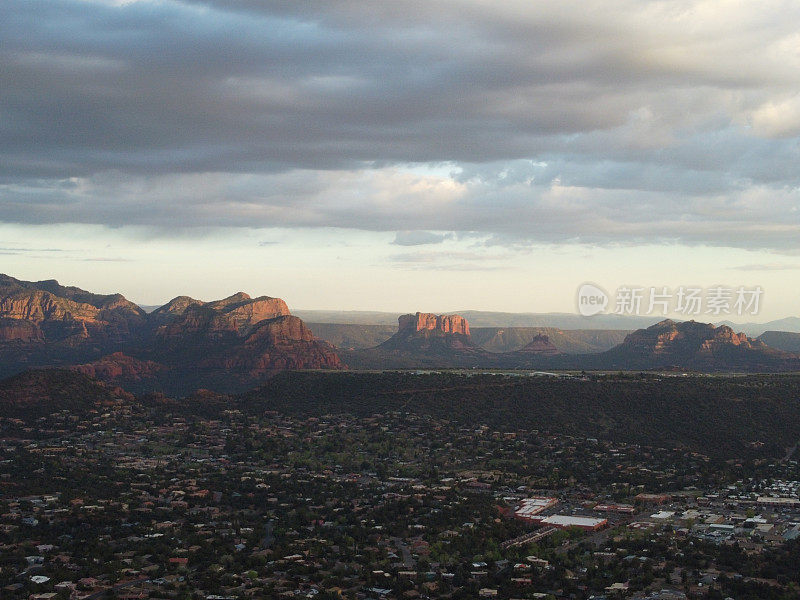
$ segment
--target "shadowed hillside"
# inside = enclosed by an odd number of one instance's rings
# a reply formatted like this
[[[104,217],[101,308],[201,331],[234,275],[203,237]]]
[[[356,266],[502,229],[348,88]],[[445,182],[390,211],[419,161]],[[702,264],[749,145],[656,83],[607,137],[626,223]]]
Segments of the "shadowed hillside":
[[[800,333],[781,331],[768,331],[761,335],[758,339],[769,346],[783,351],[800,354]]]
[[[318,416],[333,413],[351,413],[363,416],[392,411],[427,414],[460,422],[469,428],[484,424],[506,431],[533,429],[651,445],[679,446],[716,456],[732,457],[760,453],[780,456],[800,439],[800,376],[700,377],[611,376],[587,378],[516,377],[496,375],[440,374],[419,375],[389,372],[378,374],[356,373],[284,373],[271,380],[266,386],[241,396],[240,400],[248,410],[272,410],[306,416]]]
[[[30,422],[41,416],[60,411],[67,411],[82,418],[92,411],[110,409],[133,397],[120,390],[114,390],[89,376],[72,371],[56,369],[44,369],[28,371],[4,380],[0,381],[0,412],[2,416],[18,418]]]

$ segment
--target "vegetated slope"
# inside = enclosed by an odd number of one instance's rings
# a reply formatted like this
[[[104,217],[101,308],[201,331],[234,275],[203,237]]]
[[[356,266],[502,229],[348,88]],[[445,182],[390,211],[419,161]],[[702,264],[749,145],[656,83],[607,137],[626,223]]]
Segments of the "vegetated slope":
[[[364,416],[391,411],[402,411],[456,420],[471,428],[485,424],[504,431],[536,429],[584,437],[592,437],[657,446],[679,446],[720,459],[762,455],[780,456],[800,439],[800,376],[696,377],[610,376],[585,379],[449,374],[415,375],[390,371],[385,373],[285,373],[238,399],[247,410],[274,410],[313,417],[331,413],[351,413]]]
[[[545,335],[559,352],[567,354],[577,354],[601,352],[608,350],[621,343],[630,331],[626,330],[564,330],[553,327],[507,327],[503,328],[489,327],[480,328],[475,326],[471,331],[473,340],[476,344],[493,353],[511,352],[521,349],[531,342],[536,336]]]
[[[546,335],[560,352],[570,354],[592,353],[605,351],[621,343],[630,330],[564,330],[553,327],[480,327],[471,329],[471,337],[475,344],[490,352],[497,353],[517,351],[527,345],[538,335]],[[357,350],[375,347],[386,341],[399,330],[396,325],[330,323],[314,322],[307,324],[317,337],[341,349]]]
[[[100,382],[86,375],[74,371],[58,369],[42,369],[28,371],[0,381],[0,416],[17,418],[29,423],[39,417],[61,411],[68,411],[79,416],[86,416],[91,410],[106,409],[122,403],[121,396],[128,400],[132,398],[119,390],[110,389]]]
[[[781,331],[768,331],[759,336],[759,340],[771,347],[787,352],[800,354],[800,333]]]
[[[397,332],[397,325],[373,325],[326,323],[308,323],[308,327],[313,331],[316,337],[342,349],[361,349],[370,348],[380,345]]]

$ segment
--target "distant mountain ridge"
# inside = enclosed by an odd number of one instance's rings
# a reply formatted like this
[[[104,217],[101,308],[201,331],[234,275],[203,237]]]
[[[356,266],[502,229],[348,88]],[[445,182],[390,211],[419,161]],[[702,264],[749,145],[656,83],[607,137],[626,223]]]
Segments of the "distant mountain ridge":
[[[531,336],[525,345],[512,351],[491,352],[479,346],[469,333],[469,325],[462,316],[456,316],[458,327],[447,326],[443,316],[417,313],[400,317],[400,326],[397,333],[377,347],[347,353],[349,363],[360,368],[442,368],[453,367],[511,369],[630,370],[673,369],[711,371],[787,371],[800,370],[800,357],[768,346],[762,341],[734,331],[729,327],[691,321],[681,322],[665,320],[649,327],[628,333],[619,344],[602,352],[591,354],[568,354],[560,351],[547,334],[539,332]]]
[[[521,313],[463,310],[443,311],[443,314],[458,314],[468,320],[474,331],[480,328],[551,328],[565,330],[621,330],[630,331],[649,327],[661,321],[665,317],[609,314],[601,314],[589,317],[571,313]],[[378,325],[389,326],[395,325],[401,313],[392,312],[368,311],[295,310],[294,313],[309,322],[332,324]],[[726,325],[739,332],[743,332],[752,337],[757,337],[767,331],[786,331],[800,333],[800,317],[789,317],[762,323],[738,323],[728,320],[714,323],[717,325]]]
[[[548,340],[560,352],[566,354],[574,354],[595,353],[607,350],[621,343],[630,330],[565,330],[554,327],[472,327],[472,337],[476,344],[493,353],[511,352],[521,349],[541,335],[547,336]]]
[[[666,320],[630,331],[596,329],[570,330],[551,327],[474,327],[463,314],[412,313],[398,316],[396,326],[380,325],[380,332],[363,329],[370,326],[327,324],[327,332],[361,344],[370,339],[369,347],[337,347],[315,336],[303,320],[290,312],[283,299],[267,296],[253,298],[242,291],[211,303],[180,295],[149,313],[119,294],[96,294],[50,280],[29,282],[0,274],[0,378],[34,367],[66,367],[136,391],[162,391],[182,395],[201,387],[230,393],[260,384],[280,370],[357,368],[362,369],[435,369],[452,368],[507,369],[631,370],[672,369],[707,371],[800,371],[800,358],[794,351],[796,341],[791,334],[769,332],[758,340],[724,325]],[[770,347],[768,339],[783,349]]]
[[[495,353],[510,352],[521,349],[528,344],[538,335],[546,335],[559,352],[569,354],[598,353],[609,349],[621,343],[630,330],[564,330],[552,327],[473,327],[470,323],[470,332],[473,342],[485,350]],[[359,350],[378,346],[393,336],[397,331],[397,325],[369,325],[307,322],[317,337],[339,348],[346,350]]]
[[[596,329],[609,330],[630,330],[649,326],[659,321],[658,317],[611,315],[606,314],[587,317],[571,313],[521,313],[463,310],[445,311],[438,314],[457,314],[468,320],[472,328],[539,328],[544,327],[575,330],[592,330]],[[371,311],[294,310],[294,313],[310,322],[334,324],[386,325],[394,325],[403,313]]]

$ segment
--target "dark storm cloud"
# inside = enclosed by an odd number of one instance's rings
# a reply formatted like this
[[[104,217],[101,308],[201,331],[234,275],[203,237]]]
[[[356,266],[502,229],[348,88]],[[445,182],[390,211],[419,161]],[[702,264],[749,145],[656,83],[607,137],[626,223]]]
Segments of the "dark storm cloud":
[[[387,231],[479,231],[498,240],[618,242],[672,241],[786,249],[799,232],[800,106],[796,26],[800,5],[777,1],[755,7],[708,2],[504,2],[211,2],[105,2],[6,0],[0,8],[0,221],[24,223],[80,222],[117,226],[133,224],[161,228],[230,226],[345,227]],[[454,178],[402,174],[404,166],[451,165]],[[399,232],[395,243],[412,240]]]

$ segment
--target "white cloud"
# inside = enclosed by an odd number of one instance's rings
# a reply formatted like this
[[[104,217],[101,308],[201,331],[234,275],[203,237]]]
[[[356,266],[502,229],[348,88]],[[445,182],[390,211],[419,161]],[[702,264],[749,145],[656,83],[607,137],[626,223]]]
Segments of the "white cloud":
[[[757,134],[767,137],[794,137],[800,134],[800,93],[784,100],[770,101],[761,106],[753,112],[752,117],[753,127]]]
[[[509,243],[639,244],[651,241],[790,250],[798,233],[800,135],[799,4],[782,0],[757,3],[729,0],[506,2],[467,0],[364,2],[165,1],[156,3],[7,0],[0,7],[0,134],[0,220],[18,223],[94,223],[114,227],[141,225],[164,233],[218,227],[328,227],[397,232],[396,245],[415,243],[412,232],[472,232]],[[445,164],[454,176],[439,173]]]

